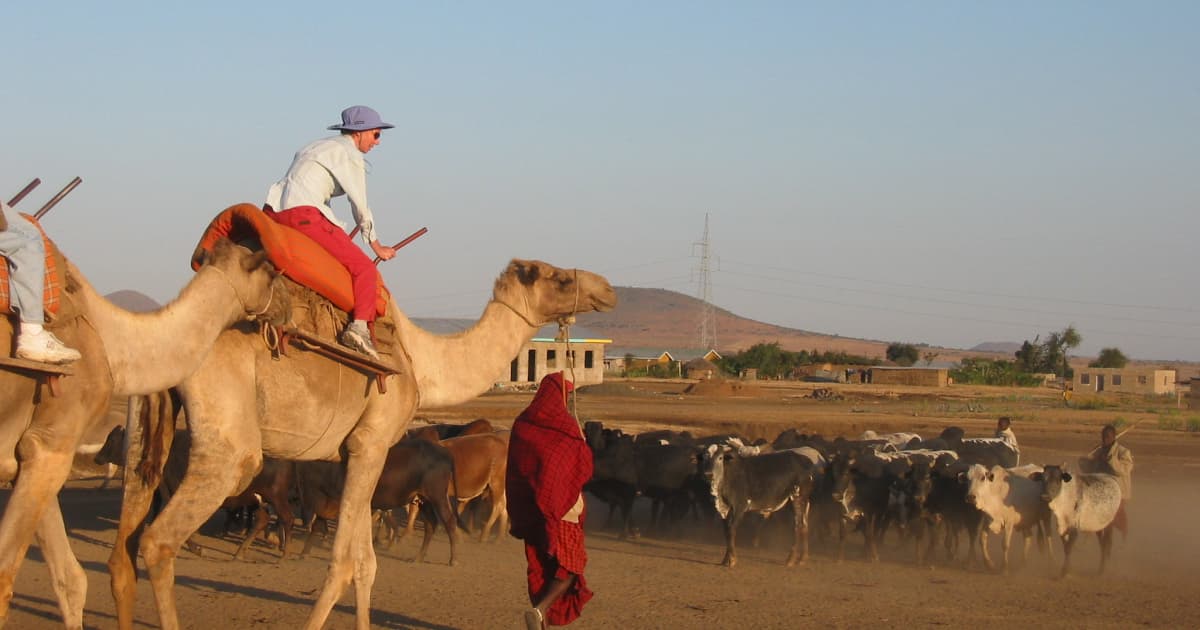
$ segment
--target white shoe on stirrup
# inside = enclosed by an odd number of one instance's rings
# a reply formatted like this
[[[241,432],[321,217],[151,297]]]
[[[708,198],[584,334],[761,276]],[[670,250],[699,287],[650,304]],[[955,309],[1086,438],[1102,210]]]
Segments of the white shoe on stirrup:
[[[16,358],[51,364],[66,364],[79,360],[81,356],[80,352],[67,346],[56,337],[48,331],[42,330],[41,332],[20,334],[17,340]]]

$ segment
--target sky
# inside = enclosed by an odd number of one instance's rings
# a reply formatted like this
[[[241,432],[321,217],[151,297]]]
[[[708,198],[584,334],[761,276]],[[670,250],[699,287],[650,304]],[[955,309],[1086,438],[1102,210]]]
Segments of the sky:
[[[369,155],[368,194],[382,242],[393,243],[424,226],[430,231],[380,268],[400,307],[413,317],[479,317],[495,277],[511,258],[533,258],[605,274],[614,285],[669,289],[702,297],[701,246],[707,219],[712,303],[743,317],[821,333],[964,349],[986,341],[1028,341],[1073,324],[1081,335],[1080,356],[1113,346],[1138,360],[1200,360],[1200,50],[1200,3],[1188,1],[924,2],[368,2],[74,2],[9,0],[0,5],[0,77],[0,193],[7,199],[36,176],[44,182],[18,209],[33,211],[77,175],[84,183],[44,218],[44,227],[101,293],[133,288],[165,303],[189,280],[188,259],[205,225],[226,206],[260,202],[302,145],[326,135],[344,107],[365,103],[395,125]],[[343,197],[332,205],[345,222],[351,214]]]

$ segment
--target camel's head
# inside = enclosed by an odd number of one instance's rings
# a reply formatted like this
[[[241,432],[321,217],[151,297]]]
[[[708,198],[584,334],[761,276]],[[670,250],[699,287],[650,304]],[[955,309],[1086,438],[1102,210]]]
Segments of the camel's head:
[[[553,322],[566,322],[577,313],[612,310],[617,302],[616,293],[608,281],[598,274],[578,269],[562,269],[541,261],[513,259],[496,281],[493,298],[517,309],[535,325]]]
[[[275,268],[268,260],[266,251],[253,251],[223,238],[217,241],[209,254],[203,258],[201,270],[211,268],[219,272],[230,285],[246,319],[261,319],[280,326],[289,319],[291,311],[290,294]]]

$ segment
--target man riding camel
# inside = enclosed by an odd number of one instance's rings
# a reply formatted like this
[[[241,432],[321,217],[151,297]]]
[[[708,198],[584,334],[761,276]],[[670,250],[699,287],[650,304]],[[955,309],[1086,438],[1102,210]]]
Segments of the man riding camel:
[[[395,127],[382,121],[375,109],[364,106],[351,106],[341,113],[341,123],[327,127],[342,133],[312,142],[299,150],[283,179],[275,183],[268,192],[265,210],[278,222],[298,230],[308,236],[324,248],[347,269],[352,279],[354,302],[352,318],[339,339],[342,344],[379,359],[368,326],[376,317],[376,291],[379,275],[373,261],[353,242],[329,205],[333,197],[345,195],[350,203],[353,215],[363,239],[380,260],[390,260],[395,254],[395,249],[379,242],[366,194],[366,162],[363,156],[380,143],[382,130]]]
[[[67,346],[49,331],[43,328],[44,318],[45,249],[42,234],[34,223],[0,202],[0,214],[3,218],[0,231],[0,253],[7,261],[9,276],[9,299],[12,309],[18,312],[20,322],[18,327],[15,354],[17,358],[52,364],[64,364],[73,362],[81,358],[81,354],[76,350]]]

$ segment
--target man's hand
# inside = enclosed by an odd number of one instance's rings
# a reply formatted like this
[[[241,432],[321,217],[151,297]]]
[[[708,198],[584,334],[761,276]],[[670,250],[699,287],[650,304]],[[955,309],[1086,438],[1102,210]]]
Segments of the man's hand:
[[[395,256],[396,251],[393,247],[382,245],[377,239],[369,244],[377,257],[382,260],[389,260]]]

